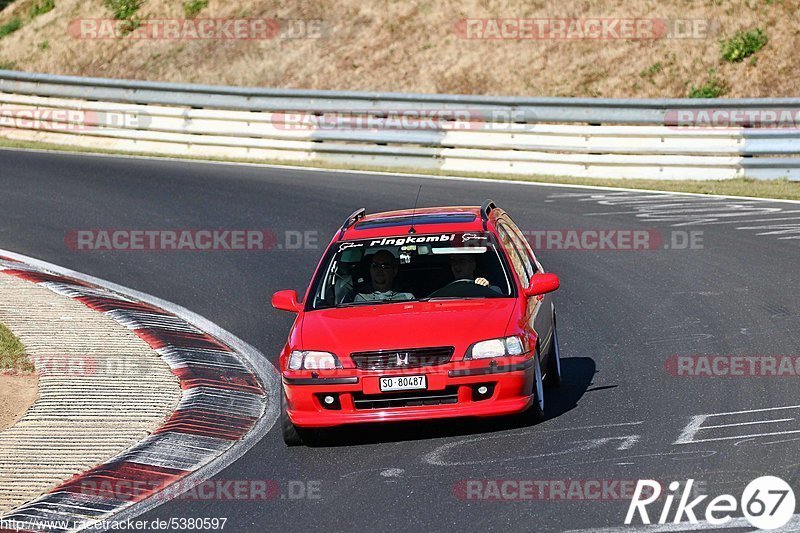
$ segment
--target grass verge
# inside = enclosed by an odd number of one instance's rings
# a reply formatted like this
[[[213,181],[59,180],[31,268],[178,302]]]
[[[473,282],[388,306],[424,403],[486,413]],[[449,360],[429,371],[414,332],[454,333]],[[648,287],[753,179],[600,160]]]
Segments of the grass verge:
[[[147,153],[119,152],[101,149],[92,149],[54,144],[11,140],[0,137],[0,147],[29,149],[52,150],[66,152],[129,156],[140,156],[175,159],[184,159],[188,161],[208,161],[290,166],[342,170],[409,173],[444,176],[523,181],[544,183],[652,190],[733,196],[741,196],[795,200],[800,200],[800,182],[783,179],[773,180],[759,180],[748,178],[741,178],[715,181],[695,180],[660,180],[626,179],[582,178],[563,176],[533,175],[528,176],[432,170],[421,171],[413,168],[338,165],[319,162],[296,162],[206,157],[202,158],[187,156],[161,156]]]
[[[34,371],[34,366],[27,357],[26,349],[19,339],[4,325],[0,322],[0,372],[27,373]]]

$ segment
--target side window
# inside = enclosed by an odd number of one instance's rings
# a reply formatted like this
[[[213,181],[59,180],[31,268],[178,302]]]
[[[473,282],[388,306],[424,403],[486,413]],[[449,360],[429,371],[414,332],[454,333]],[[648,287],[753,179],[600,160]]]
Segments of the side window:
[[[508,220],[508,224],[512,237],[519,246],[521,250],[526,251],[527,253],[535,273],[541,271],[541,266],[538,262],[534,253],[528,241],[515,223],[509,218]]]
[[[531,266],[525,254],[514,241],[513,237],[508,227],[505,223],[500,222],[498,225],[498,232],[503,246],[507,251],[512,263],[513,267],[521,281],[523,288],[528,288],[530,278],[532,274]]]

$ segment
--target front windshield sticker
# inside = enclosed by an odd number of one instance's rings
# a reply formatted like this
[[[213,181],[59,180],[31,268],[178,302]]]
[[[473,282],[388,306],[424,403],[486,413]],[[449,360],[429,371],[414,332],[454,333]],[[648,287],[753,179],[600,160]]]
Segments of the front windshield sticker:
[[[464,233],[462,236],[462,242],[466,242],[470,240],[488,240],[488,237],[484,235],[481,235],[473,233]]]
[[[338,251],[341,252],[347,249],[351,248],[362,247],[364,243],[346,242],[342,242],[344,243],[340,243]]]
[[[375,246],[402,246],[406,244],[416,244],[442,242],[452,242],[455,238],[455,233],[451,234],[431,235],[416,237],[410,236],[377,239],[370,241],[370,247]]]

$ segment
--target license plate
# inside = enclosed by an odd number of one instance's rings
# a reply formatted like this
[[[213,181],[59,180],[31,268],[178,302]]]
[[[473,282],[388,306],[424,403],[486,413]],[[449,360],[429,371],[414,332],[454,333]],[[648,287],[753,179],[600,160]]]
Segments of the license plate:
[[[382,392],[395,391],[410,390],[427,389],[426,376],[422,375],[418,375],[414,376],[380,377],[380,389]]]

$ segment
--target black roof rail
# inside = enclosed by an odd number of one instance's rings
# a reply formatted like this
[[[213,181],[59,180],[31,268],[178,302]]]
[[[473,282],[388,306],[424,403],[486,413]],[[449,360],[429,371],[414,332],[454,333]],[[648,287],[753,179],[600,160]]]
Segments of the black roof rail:
[[[486,225],[487,220],[488,222],[490,212],[498,207],[496,206],[494,201],[490,199],[486,199],[481,206],[481,216],[483,223],[485,229]]]
[[[363,218],[366,214],[366,208],[360,208],[355,211],[346,219],[341,227],[340,232],[338,238],[341,239],[344,234],[345,230],[355,224],[359,219]]]

